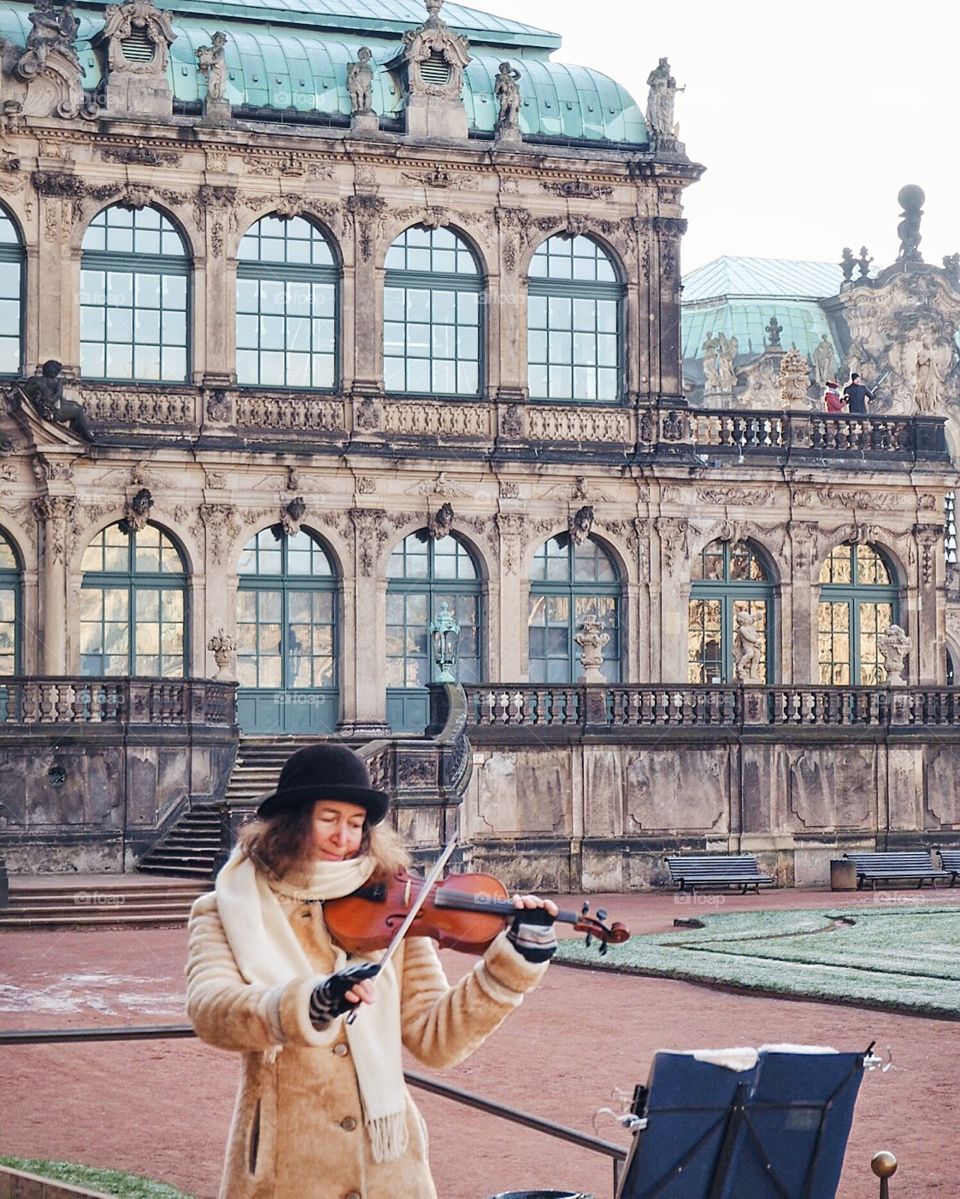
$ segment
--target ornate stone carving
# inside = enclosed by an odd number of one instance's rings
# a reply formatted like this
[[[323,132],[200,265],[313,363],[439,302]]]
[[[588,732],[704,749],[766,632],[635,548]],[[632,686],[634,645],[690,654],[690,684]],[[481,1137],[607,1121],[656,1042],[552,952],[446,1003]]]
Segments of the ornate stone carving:
[[[420,172],[401,172],[402,178],[406,179],[424,186],[444,190],[448,189],[459,190],[477,190],[479,186],[478,177],[449,171],[439,168],[428,171]]]
[[[160,76],[166,72],[169,62],[169,48],[177,38],[170,13],[156,8],[152,0],[131,0],[123,5],[107,5],[104,28],[93,38],[93,45],[105,45],[109,74],[119,73]]]
[[[927,587],[935,580],[935,549],[939,544],[944,533],[944,526],[935,524],[918,524],[913,527],[913,533],[920,548],[920,571],[922,584]]]
[[[656,520],[655,525],[659,536],[662,558],[665,569],[668,574],[672,574],[677,566],[687,555],[689,525],[687,521],[683,519],[661,517]]]
[[[358,494],[375,494],[377,490],[377,484],[375,478],[368,476],[360,476],[357,480],[356,490]]]
[[[68,460],[51,459],[42,454],[38,454],[31,464],[36,481],[41,484],[51,481],[71,481],[74,476],[74,469],[72,463]]]
[[[684,411],[673,409],[666,411],[663,415],[661,425],[661,435],[664,441],[671,442],[689,441],[691,437],[691,426],[689,417]]]
[[[584,505],[569,517],[568,524],[568,529],[571,540],[577,545],[583,544],[588,539],[594,523],[594,510],[592,506]]]
[[[302,496],[297,496],[281,507],[280,523],[272,527],[275,535],[278,540],[285,536],[289,538],[298,535],[307,510],[306,502]]]
[[[522,411],[526,418],[526,435],[530,440],[590,442],[604,444],[616,443],[625,444],[631,441],[629,414],[622,410],[560,407],[537,407],[525,405]]]
[[[75,46],[78,23],[73,11],[74,3],[54,4],[52,0],[35,0],[35,9],[29,16],[32,27],[27,39],[26,47],[14,66],[14,75],[27,83],[27,93],[22,105],[22,113],[27,116],[48,117],[54,114],[68,120],[82,115],[90,120],[100,113],[96,102],[87,98],[82,86],[83,74]]]
[[[490,411],[486,405],[472,404],[437,403],[428,401],[396,401],[383,405],[383,430],[388,433],[419,436],[455,436],[487,439],[491,436]]]
[[[388,535],[386,526],[387,514],[383,509],[364,509],[352,508],[349,514],[354,527],[357,549],[357,560],[360,574],[365,577],[371,577],[374,573]]]
[[[101,158],[105,161],[117,162],[125,165],[166,166],[179,166],[182,160],[182,154],[160,150],[146,144],[141,138],[132,146],[107,146],[100,149]]]
[[[816,382],[819,388],[825,387],[827,382],[836,380],[837,369],[836,358],[833,343],[825,332],[813,353],[813,360]]]
[[[754,487],[730,485],[698,488],[696,492],[697,503],[701,505],[720,506],[734,505],[751,508],[768,508],[774,501],[776,490],[771,487]]]
[[[792,546],[794,571],[799,575],[819,560],[819,523],[812,521],[792,521],[789,526],[789,530]]]
[[[404,67],[409,94],[429,96],[444,99],[459,99],[462,90],[464,70],[470,61],[467,39],[452,32],[439,16],[443,0],[426,0],[428,19],[421,27],[403,33],[403,53],[388,65],[392,67],[399,65]],[[426,75],[423,69],[426,63],[431,64]],[[441,69],[445,64],[446,72]]]
[[[232,418],[232,405],[227,393],[224,389],[214,389],[206,400],[206,415],[209,420],[216,423],[229,423]]]
[[[518,571],[521,558],[526,546],[526,519],[522,513],[501,513],[495,517],[498,534],[501,568],[504,575],[515,575]]]
[[[808,394],[810,383],[807,359],[793,346],[781,358],[779,372],[779,386],[781,406],[786,409],[805,406],[811,407]]]
[[[602,684],[605,680],[601,670],[603,662],[603,649],[610,640],[610,636],[604,630],[604,625],[594,612],[588,612],[578,626],[578,631],[574,638],[575,643],[581,647],[580,660],[584,675],[577,681],[587,684]]]
[[[20,403],[28,403],[42,419],[67,426],[77,436],[88,442],[95,440],[87,420],[84,405],[65,397],[64,384],[60,377],[62,366],[55,360],[48,360],[43,364],[40,374],[17,381],[10,389],[11,406],[15,412]]]
[[[903,677],[904,663],[910,649],[910,641],[902,627],[896,624],[890,624],[886,631],[877,638],[878,647],[882,656],[886,677],[885,681],[888,686],[903,685],[905,681]]]
[[[238,394],[235,402],[237,427],[277,430],[298,430],[318,432],[343,432],[345,428],[343,402],[337,399],[302,398],[285,395],[273,395],[259,393],[248,395]]]
[[[198,48],[196,54],[199,69],[206,79],[207,89],[204,99],[204,117],[221,119],[229,116],[231,107],[226,98],[228,75],[225,57],[226,33],[216,30],[212,36],[212,45]]]
[[[613,187],[593,184],[579,178],[575,180],[559,182],[543,182],[541,185],[544,190],[568,199],[601,199],[613,195]]]
[[[501,480],[499,483],[498,494],[501,499],[520,499],[520,488],[518,482]]]
[[[127,535],[140,531],[145,528],[149,520],[150,512],[155,503],[150,492],[147,488],[142,488],[131,498],[126,501],[123,516],[119,524],[121,531]]]
[[[898,193],[898,200],[903,210],[897,232],[900,242],[898,261],[905,263],[919,263],[923,261],[919,249],[921,240],[920,227],[925,195],[922,189],[915,185],[907,185]]]
[[[66,559],[68,534],[75,521],[77,502],[73,496],[41,496],[33,502],[33,509],[36,517],[43,527],[45,551],[53,562],[64,563]]]
[[[22,102],[15,100],[8,99],[3,101],[0,110],[0,131],[5,135],[16,135],[22,133],[24,126],[24,114]]]
[[[90,420],[97,423],[117,423],[135,427],[139,425],[167,425],[193,427],[195,418],[195,394],[139,391],[134,394],[127,390],[112,390],[82,387],[80,391],[84,407]]]
[[[218,668],[216,678],[224,677],[224,672],[229,663],[231,656],[236,653],[237,645],[235,638],[226,634],[224,629],[220,627],[207,643],[207,649],[213,653],[215,662]]]
[[[454,519],[454,511],[452,505],[446,501],[428,520],[428,530],[431,538],[436,541],[444,538],[452,531]]]
[[[380,404],[374,399],[370,397],[366,397],[355,403],[355,423],[358,430],[369,432],[375,432],[381,429],[383,414]]]
[[[501,436],[513,438],[522,438],[524,434],[524,427],[523,410],[521,406],[512,403],[500,411],[499,418],[499,429]]]
[[[383,214],[386,208],[386,201],[377,195],[368,193],[360,193],[346,198],[345,205],[346,211],[353,219],[360,256],[363,261],[370,262],[381,229]]]
[[[200,516],[206,531],[209,556],[214,564],[222,564],[232,541],[239,535],[241,524],[235,508],[227,504],[209,504],[205,503],[200,506]]]

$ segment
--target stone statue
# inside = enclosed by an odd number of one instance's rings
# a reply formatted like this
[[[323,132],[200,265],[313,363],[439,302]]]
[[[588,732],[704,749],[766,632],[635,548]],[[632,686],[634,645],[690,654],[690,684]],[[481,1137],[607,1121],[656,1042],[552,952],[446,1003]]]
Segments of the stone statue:
[[[845,282],[851,282],[856,264],[856,260],[854,258],[850,247],[844,247],[842,251],[842,259],[840,265]]]
[[[939,377],[929,334],[924,333],[919,347],[916,352],[916,371],[914,393],[914,402],[918,413],[929,414],[937,411],[940,405],[941,381]]]
[[[63,381],[59,377],[63,367],[57,360],[48,360],[43,364],[40,374],[14,383],[13,390],[29,401],[43,419],[67,425],[78,435],[90,442],[95,440],[87,422],[82,404],[65,398]]]
[[[569,518],[568,525],[569,534],[575,545],[583,544],[590,535],[594,519],[594,508],[589,505],[585,505]]]
[[[720,391],[720,375],[718,367],[718,358],[719,340],[714,334],[708,334],[703,346],[704,354],[702,364],[704,375],[704,396]]]
[[[956,289],[960,284],[960,253],[955,253],[943,257],[943,269],[949,283]]]
[[[155,505],[150,491],[146,488],[141,488],[125,506],[125,514],[119,525],[122,532],[127,535],[141,531],[148,523],[150,510]]]
[[[887,685],[903,685],[905,681],[903,677],[904,663],[910,649],[910,641],[902,627],[892,623],[884,633],[878,637],[878,647],[883,659]]]
[[[873,259],[869,255],[866,246],[860,247],[860,256],[857,264],[859,268],[861,280],[867,278],[869,274],[869,269]]]
[[[759,672],[762,660],[763,638],[760,632],[756,627],[754,615],[748,611],[736,612],[736,627],[734,641],[735,671],[737,678],[742,682],[750,682],[759,681]]]
[[[29,14],[31,29],[26,45],[27,54],[23,56],[22,64],[32,50],[35,57],[37,70],[46,67],[48,54],[53,51],[59,52],[79,69],[80,65],[74,44],[79,24],[73,13],[73,3],[55,5],[52,0],[36,0],[35,10]],[[18,74],[22,65],[18,63]]]
[[[509,62],[501,62],[494,86],[494,94],[499,104],[499,113],[496,127],[498,131],[513,130],[519,129],[519,118],[521,102],[521,94],[519,86],[520,72],[512,67]]]
[[[735,363],[738,352],[738,339],[734,337],[727,338],[724,333],[720,332],[717,335],[718,346],[717,359],[717,366],[719,378],[719,391],[726,395],[732,395],[737,384],[738,374]]]
[[[806,357],[794,346],[781,358],[779,373],[779,386],[781,403],[785,410],[808,404],[809,374]]]
[[[306,504],[303,497],[299,496],[293,499],[283,507],[280,525],[283,535],[290,537],[296,536],[300,532],[301,524],[306,513]]]
[[[922,206],[925,200],[925,195],[922,189],[914,185],[907,185],[898,193],[898,200],[903,210],[898,228],[900,243],[898,261],[908,263],[923,261],[918,248],[921,241],[920,224],[923,213]]]
[[[372,113],[372,89],[374,73],[370,65],[373,51],[362,45],[357,52],[357,61],[348,64],[347,79],[347,88],[353,115],[367,115]]]
[[[783,326],[779,324],[774,313],[764,331],[769,335],[768,347],[777,348],[781,346],[781,335],[783,331]]]
[[[212,35],[212,45],[199,48],[196,52],[200,71],[207,79],[207,101],[222,101],[226,100],[227,72],[224,49],[228,36],[219,30]]]
[[[824,333],[812,356],[817,385],[822,388],[827,382],[836,378],[836,359],[833,344],[828,334]]]
[[[584,673],[580,681],[587,684],[603,683],[605,681],[602,672],[603,648],[610,640],[609,634],[605,633],[603,623],[593,611],[585,615],[573,640],[581,647],[580,660]]]
[[[428,530],[432,539],[436,541],[443,539],[452,531],[455,517],[454,509],[449,502],[444,502],[428,523]]]
[[[224,629],[220,627],[215,635],[208,640],[208,648],[213,654],[218,670],[216,678],[222,677],[229,662],[230,656],[237,651],[237,642],[233,637],[225,633]]]
[[[646,114],[646,122],[649,130],[654,134],[657,141],[671,141],[675,139],[675,119],[674,115],[675,97],[678,90],[675,79],[671,76],[668,58],[661,57],[657,67],[649,74],[647,82],[649,89]]]

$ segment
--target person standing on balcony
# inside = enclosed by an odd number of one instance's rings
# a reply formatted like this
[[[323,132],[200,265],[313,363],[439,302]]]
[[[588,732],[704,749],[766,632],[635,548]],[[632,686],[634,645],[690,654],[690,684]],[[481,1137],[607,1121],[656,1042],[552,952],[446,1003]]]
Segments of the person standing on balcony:
[[[847,404],[849,413],[862,415],[867,413],[866,401],[874,398],[873,394],[861,383],[859,373],[851,372],[850,383],[844,388],[843,397]]]
[[[838,413],[843,411],[844,401],[839,395],[838,384],[836,381],[828,380],[825,384],[824,402],[827,413],[832,414]]]
[[[515,917],[470,973],[450,988],[432,940],[409,936],[374,982],[371,968],[381,954],[351,958],[332,940],[324,920],[323,902],[349,895],[371,879],[390,877],[410,861],[393,835],[382,827],[390,797],[372,787],[364,761],[346,746],[321,743],[296,752],[284,765],[276,791],[263,800],[211,893],[196,900],[190,917],[186,1008],[197,1034],[207,1043],[243,1054],[241,1082],[233,1116],[220,1199],[436,1199],[429,1167],[425,1126],[406,1088],[400,1046],[431,1067],[453,1066],[474,1051],[539,982],[556,947],[553,924],[557,906],[533,896],[514,896]],[[344,1016],[367,1004],[355,1023]]]

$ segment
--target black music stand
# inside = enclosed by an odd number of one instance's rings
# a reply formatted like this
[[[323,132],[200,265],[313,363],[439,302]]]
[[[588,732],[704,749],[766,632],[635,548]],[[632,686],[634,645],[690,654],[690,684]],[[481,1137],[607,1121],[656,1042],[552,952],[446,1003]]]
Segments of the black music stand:
[[[646,1118],[646,1125],[635,1137],[616,1199],[835,1199],[866,1054],[798,1051],[784,1048],[760,1050],[754,1066],[739,1071],[682,1053],[657,1052],[639,1115]]]

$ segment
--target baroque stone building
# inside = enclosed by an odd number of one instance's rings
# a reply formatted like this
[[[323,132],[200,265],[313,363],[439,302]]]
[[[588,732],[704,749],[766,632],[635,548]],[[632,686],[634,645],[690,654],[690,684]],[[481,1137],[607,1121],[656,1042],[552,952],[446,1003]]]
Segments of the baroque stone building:
[[[276,736],[336,735],[365,746],[376,772],[400,793],[402,831],[426,851],[459,823],[466,858],[543,885],[608,887],[656,878],[662,849],[679,844],[755,848],[788,878],[819,878],[839,845],[957,834],[955,699],[943,676],[948,594],[941,534],[953,472],[937,405],[833,420],[783,404],[745,414],[686,403],[680,369],[681,193],[702,171],[676,138],[669,64],[651,70],[646,111],[602,72],[552,63],[555,35],[438,0],[335,2],[164,4],[0,0],[3,130],[0,145],[0,366],[9,387],[0,448],[0,638],[4,849],[12,869],[130,868],[195,807],[236,816],[237,734],[247,763]],[[459,625],[459,673],[467,701],[439,686],[429,630],[446,606]]]

